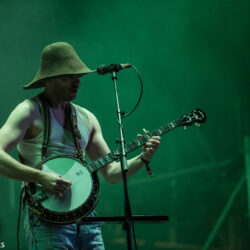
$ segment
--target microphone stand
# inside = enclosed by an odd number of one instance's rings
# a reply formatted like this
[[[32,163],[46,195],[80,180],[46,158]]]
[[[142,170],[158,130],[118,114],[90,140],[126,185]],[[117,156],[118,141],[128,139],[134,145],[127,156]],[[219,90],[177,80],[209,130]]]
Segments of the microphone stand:
[[[80,218],[77,223],[78,225],[92,223],[94,222],[101,223],[107,222],[112,223],[122,223],[123,229],[126,233],[127,239],[127,249],[132,250],[132,241],[131,228],[134,222],[145,223],[154,223],[156,222],[161,223],[169,220],[168,216],[164,215],[156,216],[141,215],[137,215],[133,216],[132,213],[129,200],[127,180],[127,174],[128,170],[127,163],[127,157],[125,147],[125,142],[122,123],[121,121],[123,112],[120,110],[118,94],[116,81],[117,77],[116,73],[122,68],[116,69],[118,68],[113,68],[108,72],[111,73],[112,71],[112,79],[114,83],[115,94],[117,107],[117,112],[118,120],[120,135],[120,140],[117,141],[120,143],[120,151],[119,155],[121,164],[121,171],[123,180],[124,190],[124,216],[115,216],[93,217],[88,217]]]
[[[127,238],[127,246],[128,250],[132,250],[132,239],[131,235],[132,217],[132,213],[130,205],[128,192],[127,179],[127,173],[128,169],[127,162],[127,157],[125,149],[125,142],[122,123],[121,118],[122,120],[122,113],[120,109],[119,102],[117,87],[116,80],[117,80],[117,76],[115,71],[113,71],[112,74],[112,79],[114,83],[114,87],[116,100],[117,110],[118,121],[120,136],[120,141],[119,139],[120,147],[120,155],[121,171],[123,180],[124,190],[124,214],[125,216],[123,224],[123,228],[126,232]]]

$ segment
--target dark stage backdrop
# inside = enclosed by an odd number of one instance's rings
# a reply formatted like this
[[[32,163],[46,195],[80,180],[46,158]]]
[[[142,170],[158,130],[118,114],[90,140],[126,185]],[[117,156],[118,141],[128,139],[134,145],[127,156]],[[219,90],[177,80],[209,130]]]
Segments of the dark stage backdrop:
[[[210,249],[219,250],[226,249],[245,250],[249,244],[247,179],[243,177],[246,171],[246,156],[247,152],[244,148],[244,141],[249,133],[249,44],[250,40],[249,29],[249,0],[212,0],[208,1],[190,0],[174,0],[80,1],[52,0],[34,1],[0,0],[0,47],[1,103],[0,122],[2,126],[10,113],[19,102],[38,93],[43,90],[22,90],[21,86],[32,80],[38,69],[42,48],[48,44],[57,41],[66,41],[73,45],[80,56],[89,67],[95,69],[99,64],[122,63],[129,62],[137,67],[144,81],[144,92],[142,102],[134,114],[124,120],[124,128],[127,142],[132,139],[145,128],[151,130],[163,125],[198,107],[207,112],[207,122],[200,127],[180,128],[162,137],[162,143],[151,164],[155,177],[149,179],[144,168],[128,181],[132,209],[134,214],[158,215],[163,214],[170,216],[169,222],[162,224],[139,224],[135,226],[138,249],[150,250],[155,249]],[[102,76],[92,74],[81,78],[82,84],[75,102],[85,107],[94,113],[100,121],[104,136],[111,149],[116,148],[115,139],[119,136],[115,113],[115,100],[113,86],[110,75]],[[19,198],[21,182],[0,177],[1,198],[0,215],[0,243],[4,242],[6,249],[16,249],[16,230]],[[101,194],[97,209],[100,216],[123,215],[123,184],[110,185],[101,178]],[[127,111],[133,107],[139,94],[139,83],[134,72],[129,69],[118,74],[118,87],[121,109]],[[126,237],[120,225],[108,224],[103,226],[103,235],[107,249],[126,249]],[[23,226],[21,226],[21,249],[26,249]],[[10,154],[17,157],[14,149]]]

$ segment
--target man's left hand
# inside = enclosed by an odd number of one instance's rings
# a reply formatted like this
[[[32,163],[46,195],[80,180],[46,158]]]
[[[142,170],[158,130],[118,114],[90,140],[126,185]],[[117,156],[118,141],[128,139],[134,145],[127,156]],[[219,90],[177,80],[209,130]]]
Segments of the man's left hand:
[[[142,148],[143,148],[143,159],[148,160],[146,161],[151,161],[151,159],[152,157],[159,147],[160,143],[160,139],[162,139],[158,136],[152,136],[146,143]],[[144,133],[148,133],[149,132],[144,129],[143,128]],[[143,135],[139,134],[138,133],[138,138],[139,138]]]

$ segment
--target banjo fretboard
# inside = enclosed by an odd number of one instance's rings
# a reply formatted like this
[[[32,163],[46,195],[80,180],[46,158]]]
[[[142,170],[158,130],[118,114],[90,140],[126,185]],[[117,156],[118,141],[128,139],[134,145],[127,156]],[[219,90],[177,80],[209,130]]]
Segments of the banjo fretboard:
[[[129,153],[144,145],[152,136],[160,136],[167,133],[176,128],[179,126],[183,125],[183,121],[181,118],[180,120],[176,120],[170,123],[151,132],[149,132],[139,138],[136,139],[126,144],[125,145],[125,149],[126,153]],[[101,157],[85,165],[87,169],[91,172],[97,171],[99,169],[107,165],[116,160],[120,157],[121,150],[120,149],[116,149],[108,154]]]

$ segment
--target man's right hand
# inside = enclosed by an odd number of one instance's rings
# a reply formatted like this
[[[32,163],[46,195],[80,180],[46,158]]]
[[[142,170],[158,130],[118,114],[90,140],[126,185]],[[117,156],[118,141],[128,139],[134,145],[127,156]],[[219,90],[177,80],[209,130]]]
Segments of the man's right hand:
[[[42,172],[41,176],[39,183],[40,184],[47,190],[56,194],[61,197],[63,197],[65,192],[69,189],[72,183],[72,181],[65,180],[61,178],[62,177],[58,175],[59,174]]]

